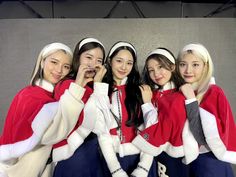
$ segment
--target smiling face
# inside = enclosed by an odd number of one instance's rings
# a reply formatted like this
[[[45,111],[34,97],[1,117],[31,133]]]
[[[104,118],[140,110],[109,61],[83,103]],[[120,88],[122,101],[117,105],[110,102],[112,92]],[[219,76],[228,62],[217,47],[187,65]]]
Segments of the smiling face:
[[[179,72],[182,77],[185,81],[186,82],[192,84],[201,80],[202,75],[204,72],[205,65],[202,59],[201,59],[190,53],[186,53],[181,59],[179,63]]]
[[[101,65],[102,65],[103,61],[103,52],[101,48],[97,47],[98,48],[91,49],[86,51],[81,54],[80,59],[80,65],[85,65],[92,69],[91,70],[85,73],[85,78],[93,78],[95,76],[96,72],[96,66]]]
[[[132,69],[134,62],[134,60],[132,54],[127,50],[120,50],[111,60],[111,66],[112,70],[113,78],[118,86],[119,85],[120,85],[122,80],[129,75]]]
[[[58,50],[47,57],[41,62],[41,66],[43,69],[43,76],[45,80],[53,84],[55,84],[57,83],[67,75],[70,71],[72,62],[71,57],[71,56],[67,54],[63,51],[62,50]]]
[[[149,76],[154,83],[160,86],[164,86],[166,83],[170,81],[172,75],[172,71],[168,70],[164,67],[162,65],[158,60],[152,58],[147,61],[147,68],[149,75]]]

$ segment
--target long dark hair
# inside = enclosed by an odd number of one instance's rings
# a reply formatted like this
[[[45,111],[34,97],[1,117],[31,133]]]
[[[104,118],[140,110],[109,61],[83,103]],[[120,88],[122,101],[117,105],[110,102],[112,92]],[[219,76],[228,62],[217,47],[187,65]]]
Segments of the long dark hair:
[[[137,57],[135,52],[131,47],[127,46],[120,46],[110,55],[106,58],[106,60],[105,64],[107,69],[107,73],[104,77],[103,82],[105,82],[109,84],[109,97],[111,96],[114,90],[114,85],[115,81],[114,81],[112,72],[111,63],[112,59],[117,55],[120,50],[127,50],[131,53],[134,60],[133,66],[126,83],[126,95],[125,104],[128,114],[128,119],[126,123],[127,126],[134,126],[137,128],[142,122],[143,124],[143,116],[141,110],[142,99],[140,89],[139,91],[140,79],[140,75],[138,70],[137,61]]]
[[[153,59],[159,62],[161,66],[172,73],[171,76],[170,81],[172,81],[175,85],[177,89],[178,90],[180,86],[184,84],[184,80],[181,78],[177,72],[176,67],[174,70],[171,68],[175,67],[175,63],[174,65],[166,56],[159,54],[154,54],[156,53],[149,55],[146,60],[145,63],[142,73],[142,79],[143,83],[144,83],[150,86],[152,90],[155,90],[155,85],[157,85],[158,84],[154,83],[150,77],[147,66],[148,61],[151,59]],[[157,48],[160,49],[162,49],[167,51],[172,55],[176,62],[176,59],[173,53],[169,50],[165,48],[161,47]],[[162,86],[160,85],[158,85],[158,89],[162,89]]]

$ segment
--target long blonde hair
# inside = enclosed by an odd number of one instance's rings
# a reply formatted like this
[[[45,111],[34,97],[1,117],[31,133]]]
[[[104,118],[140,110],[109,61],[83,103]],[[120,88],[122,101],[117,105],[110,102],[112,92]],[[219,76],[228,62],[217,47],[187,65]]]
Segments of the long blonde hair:
[[[210,84],[214,83],[213,76],[213,72],[214,68],[212,60],[210,55],[207,49],[201,44],[189,44],[185,46],[184,46],[182,50],[180,52],[178,57],[177,64],[179,65],[180,60],[187,54],[191,54],[200,59],[204,62],[204,69],[200,79],[197,83],[192,84],[194,90],[198,92],[197,93],[196,97],[199,103],[200,103],[205,93],[209,87]]]

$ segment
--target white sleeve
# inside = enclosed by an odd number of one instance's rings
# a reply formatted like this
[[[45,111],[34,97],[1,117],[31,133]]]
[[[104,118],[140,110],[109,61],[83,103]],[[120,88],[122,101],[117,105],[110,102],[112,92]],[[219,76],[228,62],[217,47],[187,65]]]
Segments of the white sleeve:
[[[42,144],[54,144],[66,138],[67,136],[71,131],[74,127],[84,106],[84,104],[81,99],[84,94],[85,90],[85,89],[74,83],[71,83],[69,89],[68,88],[57,103],[51,103],[57,105],[53,107],[55,114],[54,114],[49,115],[54,117],[48,118],[53,120],[47,129],[44,133],[43,133],[41,141]],[[32,124],[32,129],[37,131],[38,127],[37,121],[42,121],[39,119],[35,121],[34,120],[34,124]],[[46,104],[44,108],[46,110],[47,110],[47,106]],[[52,106],[48,106],[51,108],[48,108],[48,109],[52,109]]]
[[[140,161],[137,166],[137,167],[132,173],[133,176],[138,177],[147,177],[151,166],[152,166],[153,160],[153,156],[150,155],[142,152],[140,154]]]
[[[152,103],[146,103],[142,105],[141,108],[143,113],[145,128],[147,128],[154,124],[156,124],[158,121],[158,115],[157,110],[153,105]]]
[[[112,175],[112,177],[128,177],[128,176],[121,167],[116,155],[116,153],[113,147],[113,145],[112,138],[110,134],[103,134],[99,136],[98,139],[101,150],[106,161],[108,167]]]

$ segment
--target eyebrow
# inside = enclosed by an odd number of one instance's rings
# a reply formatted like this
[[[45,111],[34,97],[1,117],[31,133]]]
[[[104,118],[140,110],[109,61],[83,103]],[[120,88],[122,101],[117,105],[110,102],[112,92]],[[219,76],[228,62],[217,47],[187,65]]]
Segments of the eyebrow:
[[[52,58],[54,57],[50,58],[50,59],[55,60],[59,62],[60,60],[56,58]],[[72,64],[66,63],[64,64],[68,65],[70,65]]]
[[[89,53],[85,52],[85,55],[88,55],[94,57],[94,55]],[[99,57],[97,58],[103,60],[103,57]]]
[[[119,57],[114,57],[118,59],[126,60],[125,58]],[[131,62],[135,62],[131,59],[128,59],[127,61]]]

